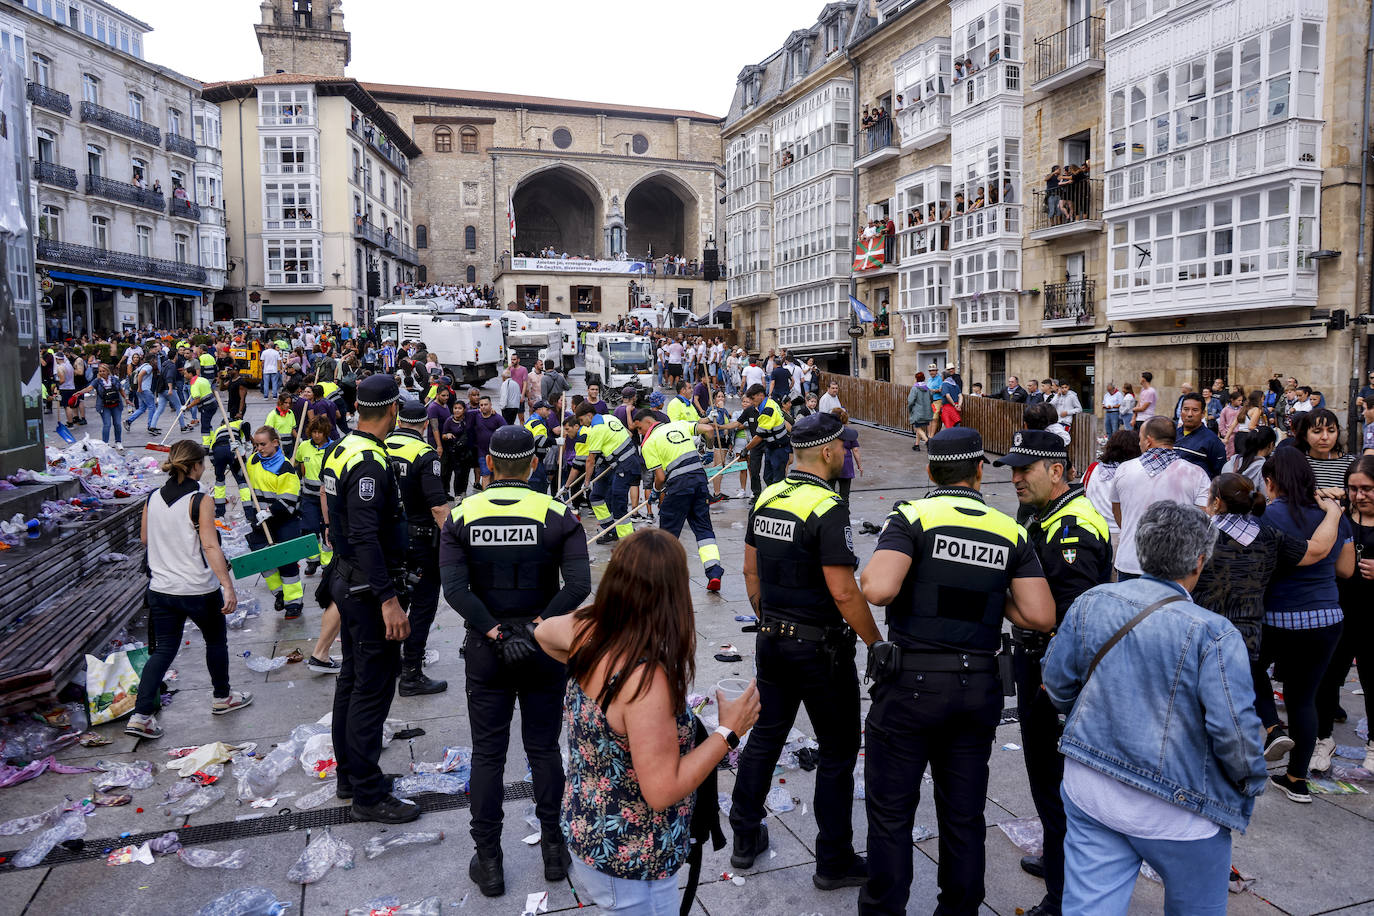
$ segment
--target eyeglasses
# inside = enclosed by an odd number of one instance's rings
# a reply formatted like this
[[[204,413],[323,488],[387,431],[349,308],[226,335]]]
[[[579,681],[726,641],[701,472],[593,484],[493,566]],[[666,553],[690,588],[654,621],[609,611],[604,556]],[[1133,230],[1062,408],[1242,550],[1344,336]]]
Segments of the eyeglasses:
[[[1374,486],[1351,486],[1346,488],[1351,495],[1374,495]]]

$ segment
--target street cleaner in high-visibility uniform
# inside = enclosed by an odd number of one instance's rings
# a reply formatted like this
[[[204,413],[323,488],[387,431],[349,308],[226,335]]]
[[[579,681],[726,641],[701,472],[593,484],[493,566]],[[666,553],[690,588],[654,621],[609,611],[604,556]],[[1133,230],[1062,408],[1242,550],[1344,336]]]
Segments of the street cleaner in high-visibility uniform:
[[[633,523],[626,517],[629,513],[628,495],[632,480],[631,473],[638,474],[637,467],[632,460],[637,454],[633,437],[628,429],[612,415],[598,413],[595,404],[585,400],[575,411],[576,421],[586,437],[587,459],[585,474],[590,484],[590,499],[596,522],[603,533],[596,543],[606,544],[633,534]],[[612,520],[619,521],[612,532]]]
[[[299,537],[299,518],[300,480],[281,448],[277,431],[265,425],[253,434],[254,453],[247,461],[247,478],[258,505],[246,502],[243,508],[252,527],[247,539],[251,549],[260,549],[269,545],[264,525],[276,544]],[[303,589],[298,562],[292,561],[267,574],[264,578],[275,597],[275,610],[284,611],[287,620],[300,617],[303,609]],[[263,519],[258,510],[268,516]]]
[[[705,421],[660,422],[660,414],[651,409],[641,409],[635,413],[635,422],[642,441],[641,451],[646,469],[654,474],[654,488],[659,497],[659,526],[676,538],[685,524],[689,524],[697,541],[698,553],[708,581],[707,590],[719,591],[724,572],[709,512],[710,493],[705,467],[694,440],[695,434],[710,435],[715,431],[714,425]]]
[[[327,566],[333,554],[329,548],[325,530],[324,509],[321,501],[322,465],[325,454],[336,440],[330,438],[333,427],[328,417],[320,416],[308,421],[305,436],[295,453],[296,464],[301,480],[301,496],[300,529],[302,534],[315,534],[320,540],[319,552],[307,558],[306,575],[314,575],[322,564]]]
[[[222,420],[210,437],[213,443],[210,452],[214,476],[213,495],[216,518],[223,518],[227,510],[227,475],[232,474],[238,486],[239,501],[246,514],[251,504],[251,484],[240,457],[253,440],[252,426],[246,421],[236,421]]]

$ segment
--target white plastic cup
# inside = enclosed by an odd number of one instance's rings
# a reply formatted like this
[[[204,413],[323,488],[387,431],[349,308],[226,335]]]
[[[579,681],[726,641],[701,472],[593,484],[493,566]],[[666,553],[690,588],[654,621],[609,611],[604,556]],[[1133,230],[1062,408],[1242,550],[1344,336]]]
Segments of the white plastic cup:
[[[727,678],[719,681],[716,686],[726,702],[730,702],[739,699],[748,688],[750,680],[741,678]]]

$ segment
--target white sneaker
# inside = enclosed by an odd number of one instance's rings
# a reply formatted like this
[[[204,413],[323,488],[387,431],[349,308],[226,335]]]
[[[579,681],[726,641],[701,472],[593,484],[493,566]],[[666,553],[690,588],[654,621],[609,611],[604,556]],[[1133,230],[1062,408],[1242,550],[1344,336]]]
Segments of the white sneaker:
[[[733,498],[740,499],[745,499],[749,493],[743,488],[738,489]]]
[[[114,444],[114,449],[119,452],[124,452],[124,447],[120,441]]]
[[[1331,769],[1332,759],[1336,746],[1334,739],[1328,737],[1317,740],[1310,764],[1310,770],[1317,772],[1325,772]]]
[[[1374,772],[1374,740],[1370,740],[1366,746],[1366,755],[1362,766],[1367,770]]]

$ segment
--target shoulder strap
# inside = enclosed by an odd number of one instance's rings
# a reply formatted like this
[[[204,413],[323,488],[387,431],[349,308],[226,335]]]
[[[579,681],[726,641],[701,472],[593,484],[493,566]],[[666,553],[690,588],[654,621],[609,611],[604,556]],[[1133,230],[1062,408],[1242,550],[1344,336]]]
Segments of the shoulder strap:
[[[1126,623],[1107,640],[1098,651],[1092,660],[1084,679],[1085,685],[1103,658],[1115,645],[1148,616],[1164,605],[1183,600],[1182,596],[1174,595],[1155,602],[1145,608]]]

